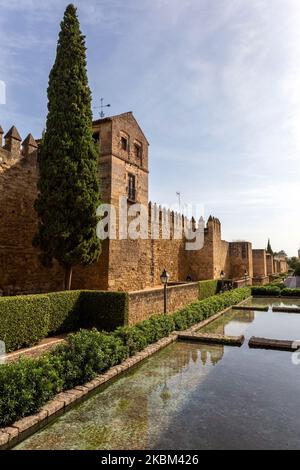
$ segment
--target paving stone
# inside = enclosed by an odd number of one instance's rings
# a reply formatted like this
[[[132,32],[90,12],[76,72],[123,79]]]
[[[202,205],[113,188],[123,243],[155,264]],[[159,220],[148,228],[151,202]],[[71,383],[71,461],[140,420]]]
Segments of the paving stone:
[[[5,433],[6,432],[1,432],[0,435],[0,447],[3,446],[4,446],[9,442],[10,438],[9,434]]]
[[[36,425],[39,421],[37,416],[35,415],[27,417],[26,417],[14,423],[13,426],[14,427],[18,429],[19,433],[21,433]]]
[[[83,394],[84,392],[84,395],[88,394],[89,391],[87,387],[83,386],[78,386],[76,387],[75,388],[75,389],[81,391]]]
[[[9,440],[16,438],[19,434],[19,430],[17,428],[11,427],[7,427],[2,429],[1,428],[0,432],[7,433],[9,436]]]
[[[54,399],[54,400],[44,406],[41,411],[47,411],[48,415],[49,416],[50,416],[63,409],[65,405],[64,403],[65,402],[58,399]]]
[[[64,394],[71,395],[75,400],[80,398],[84,396],[84,392],[81,391],[74,388],[75,389],[67,390]]]
[[[65,407],[72,403],[76,400],[76,398],[73,394],[69,394],[65,392],[63,392],[56,396],[56,400],[62,402],[64,406]]]

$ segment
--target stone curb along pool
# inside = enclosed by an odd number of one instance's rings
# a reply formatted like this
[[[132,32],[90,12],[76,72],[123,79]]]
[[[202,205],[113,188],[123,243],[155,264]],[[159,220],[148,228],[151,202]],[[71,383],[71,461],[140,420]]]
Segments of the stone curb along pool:
[[[71,407],[91,395],[91,393],[103,386],[114,378],[143,361],[165,347],[178,340],[178,333],[174,332],[168,337],[162,339],[118,365],[113,367],[90,382],[59,394],[51,401],[42,407],[39,413],[24,418],[16,422],[11,426],[0,429],[0,450],[9,450],[28,437],[52,422]],[[193,326],[184,333],[190,334],[209,324],[231,309],[230,306],[207,319]],[[241,301],[241,305],[252,297]]]

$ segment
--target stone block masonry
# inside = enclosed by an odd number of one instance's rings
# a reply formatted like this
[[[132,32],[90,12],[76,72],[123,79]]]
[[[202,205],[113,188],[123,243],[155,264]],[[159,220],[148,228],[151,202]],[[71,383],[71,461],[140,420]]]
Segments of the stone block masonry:
[[[160,274],[166,267],[173,282],[185,282],[188,277],[195,281],[209,279],[219,279],[221,271],[226,272],[226,277],[235,280],[243,278],[246,270],[250,276],[262,277],[262,282],[266,279],[263,275],[267,270],[266,263],[262,266],[260,260],[264,258],[263,249],[258,257],[253,251],[251,243],[245,241],[232,243],[222,240],[220,220],[210,216],[204,231],[204,245],[202,249],[194,251],[186,251],[185,247],[186,241],[184,235],[181,239],[176,236],[179,224],[183,235],[185,224],[196,224],[180,215],[149,203],[148,191],[149,170],[148,141],[132,113],[128,112],[123,114],[98,120],[93,123],[93,133],[95,142],[99,149],[98,168],[102,202],[118,207],[120,197],[125,197],[128,209],[135,203],[143,204],[149,211],[148,239],[127,239],[105,240],[102,244],[102,253],[98,261],[94,265],[87,267],[74,267],[72,288],[77,289],[87,289],[121,291],[138,291],[160,286]],[[17,129],[13,126],[3,138],[4,132],[0,126],[0,295],[12,295],[58,291],[62,289],[64,272],[57,262],[51,268],[44,268],[40,263],[37,250],[31,245],[38,223],[34,207],[37,194],[37,181],[38,177],[37,156],[38,145],[30,133],[23,142]],[[286,259],[283,255],[268,259],[268,272],[275,274],[287,270]],[[162,220],[168,217],[171,235],[170,239],[164,239]],[[152,238],[151,224],[156,210],[159,238]],[[178,290],[170,292],[170,301],[176,303],[172,298]],[[116,222],[118,233],[119,225],[119,213]],[[143,307],[144,311],[142,315],[147,315],[147,307]],[[154,305],[156,310],[156,299]]]
[[[153,288],[153,289],[138,291],[129,293],[129,309],[128,322],[130,326],[140,322],[149,318],[153,315],[163,313],[164,303],[164,288]],[[167,288],[168,308],[168,313],[172,313],[178,309],[198,300],[199,296],[199,283],[189,283],[187,284],[170,286]]]

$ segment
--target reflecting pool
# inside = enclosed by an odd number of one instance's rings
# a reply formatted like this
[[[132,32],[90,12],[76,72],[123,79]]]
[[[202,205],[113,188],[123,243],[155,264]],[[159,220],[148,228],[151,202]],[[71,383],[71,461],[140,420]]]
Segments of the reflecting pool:
[[[213,333],[232,336],[244,335],[246,340],[253,336],[257,336],[266,338],[288,340],[300,340],[300,314],[295,313],[273,312],[272,310],[266,311],[255,311],[255,306],[263,306],[268,305],[268,299],[255,299],[247,301],[244,305],[254,306],[254,310],[249,311],[239,310],[230,310],[221,317],[200,330],[201,333]],[[271,299],[270,305],[287,307],[294,306],[296,301],[282,300],[272,301]]]
[[[110,385],[59,418],[52,424],[20,444],[16,449],[179,449],[300,449],[300,367],[292,364],[290,353],[276,351],[250,350],[246,344],[241,348],[201,345],[197,343],[178,342],[169,346],[119,378]]]
[[[258,298],[249,299],[245,301],[243,305],[248,306],[261,306],[280,307],[296,307],[300,308],[300,299],[295,299],[275,298],[277,297],[272,298],[256,297]]]

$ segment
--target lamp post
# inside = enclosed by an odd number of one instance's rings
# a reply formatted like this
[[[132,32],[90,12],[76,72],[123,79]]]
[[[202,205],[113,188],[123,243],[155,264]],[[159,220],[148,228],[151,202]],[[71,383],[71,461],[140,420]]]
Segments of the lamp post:
[[[221,289],[222,293],[224,290],[224,280],[226,275],[224,271],[222,270],[220,274],[221,280],[222,280]]]
[[[164,314],[168,313],[167,312],[167,288],[168,282],[170,277],[165,268],[164,270],[160,277],[161,281],[164,286]]]
[[[244,274],[245,286],[247,286],[248,274],[247,270],[245,270]]]

